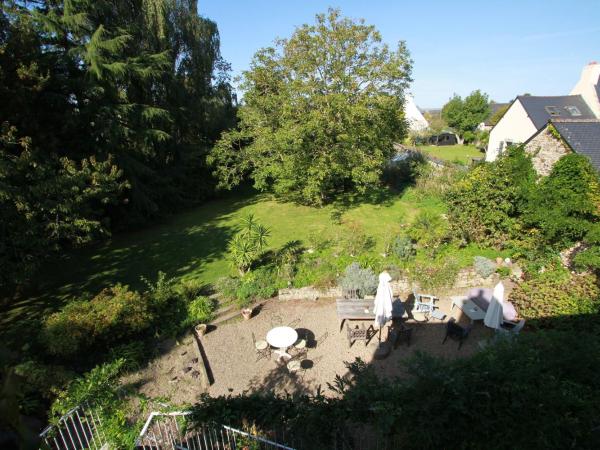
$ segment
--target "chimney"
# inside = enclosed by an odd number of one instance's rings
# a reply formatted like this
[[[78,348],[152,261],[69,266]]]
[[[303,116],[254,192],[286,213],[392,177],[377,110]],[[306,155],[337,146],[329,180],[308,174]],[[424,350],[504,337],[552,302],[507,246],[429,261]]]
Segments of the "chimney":
[[[593,112],[597,119],[600,119],[600,79],[600,65],[597,61],[592,61],[583,68],[580,79],[570,94],[573,95],[581,95],[584,100]]]

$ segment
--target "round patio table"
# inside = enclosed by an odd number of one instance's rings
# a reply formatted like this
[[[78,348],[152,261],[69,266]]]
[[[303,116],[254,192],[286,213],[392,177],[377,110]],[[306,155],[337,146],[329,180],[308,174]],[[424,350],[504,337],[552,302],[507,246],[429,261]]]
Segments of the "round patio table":
[[[287,348],[295,343],[298,338],[297,332],[293,328],[285,326],[280,326],[272,329],[266,334],[266,341],[272,346],[279,349],[274,352],[279,355],[278,359],[283,357],[288,358],[292,357],[286,352]]]

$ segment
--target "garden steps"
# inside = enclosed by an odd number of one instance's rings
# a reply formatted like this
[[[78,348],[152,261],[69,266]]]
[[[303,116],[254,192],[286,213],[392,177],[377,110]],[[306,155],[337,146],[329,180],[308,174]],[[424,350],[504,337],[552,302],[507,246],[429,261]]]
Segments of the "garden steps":
[[[208,324],[210,326],[215,326],[222,323],[237,317],[241,315],[239,308],[235,304],[231,304],[220,307],[215,313],[215,319]],[[264,301],[260,301],[250,306],[250,308],[254,309],[263,304],[264,304]]]

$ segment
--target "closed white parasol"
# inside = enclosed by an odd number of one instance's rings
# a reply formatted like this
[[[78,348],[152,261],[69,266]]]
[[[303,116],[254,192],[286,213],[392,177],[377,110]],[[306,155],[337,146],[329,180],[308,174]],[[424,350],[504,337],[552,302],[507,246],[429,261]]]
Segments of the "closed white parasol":
[[[374,303],[375,325],[379,328],[383,327],[388,321],[392,319],[392,307],[393,297],[392,290],[390,285],[391,277],[388,272],[384,271],[379,276],[379,282]]]
[[[484,318],[484,324],[488,327],[495,329],[499,329],[503,322],[503,311],[504,291],[504,287],[501,281],[494,288],[492,298],[488,307],[486,314]]]

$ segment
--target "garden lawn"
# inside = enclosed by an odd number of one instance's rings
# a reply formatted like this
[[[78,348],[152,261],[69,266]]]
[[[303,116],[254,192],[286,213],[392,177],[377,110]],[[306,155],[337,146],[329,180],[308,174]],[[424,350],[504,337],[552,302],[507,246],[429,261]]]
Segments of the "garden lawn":
[[[271,229],[267,249],[277,249],[290,240],[299,240],[306,247],[309,235],[316,233],[331,238],[341,233],[348,233],[347,226],[359,224],[364,233],[373,238],[375,244],[369,253],[374,254],[382,253],[385,239],[400,232],[403,225],[409,224],[420,210],[428,210],[444,214],[444,205],[437,199],[430,197],[420,200],[410,187],[399,193],[384,191],[369,199],[353,199],[349,203],[317,208],[276,201],[269,196],[252,193],[239,193],[207,203],[140,231],[118,234],[105,243],[63,257],[47,263],[27,291],[15,299],[7,300],[0,316],[0,336],[5,335],[10,339],[23,340],[26,333],[35,329],[41,320],[70,300],[96,294],[103,288],[119,283],[126,284],[135,289],[145,289],[142,277],[154,281],[159,271],[180,280],[195,279],[207,284],[212,283],[221,277],[235,274],[227,259],[227,242],[236,232],[242,218],[251,213],[263,224]],[[457,257],[461,266],[471,265],[473,255],[494,256],[474,245],[461,249],[450,247],[445,253]]]
[[[332,236],[349,221],[361,224],[365,233],[373,237],[376,243],[373,252],[381,252],[386,234],[396,232],[402,223],[408,223],[420,209],[426,208],[443,212],[442,206],[434,201],[418,202],[413,197],[411,188],[400,194],[385,193],[378,198],[349,205],[316,208],[275,201],[270,196],[251,193],[236,194],[207,203],[140,231],[118,234],[103,244],[80,251],[48,263],[41,271],[26,295],[19,299],[8,301],[8,307],[1,316],[0,327],[22,326],[27,319],[37,320],[53,311],[72,298],[80,298],[87,293],[95,294],[103,288],[116,283],[128,284],[135,289],[144,288],[142,277],[155,281],[158,270],[166,272],[168,276],[180,279],[196,279],[209,284],[224,276],[234,273],[227,260],[226,250],[228,241],[236,232],[242,218],[251,213],[272,231],[268,240],[268,249],[276,249],[291,240],[305,241],[311,233],[323,233]]]
[[[471,158],[481,158],[485,154],[475,147],[470,145],[452,145],[450,146],[423,146],[417,147],[423,152],[433,157],[448,161],[455,162],[462,164],[468,164],[471,162]]]

